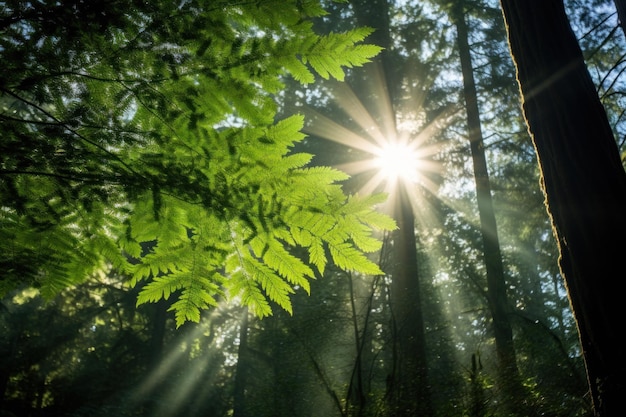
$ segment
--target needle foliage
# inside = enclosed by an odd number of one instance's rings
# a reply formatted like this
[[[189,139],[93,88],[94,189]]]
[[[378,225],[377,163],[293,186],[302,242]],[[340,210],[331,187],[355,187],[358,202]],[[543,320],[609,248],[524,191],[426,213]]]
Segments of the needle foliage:
[[[290,76],[302,83],[313,83],[316,77],[343,79],[345,68],[363,65],[381,49],[363,42],[372,30],[363,28],[321,36],[314,32],[312,20],[326,13],[318,1],[127,1],[94,2],[4,1],[0,13],[0,59],[3,63],[0,86],[0,295],[22,285],[35,286],[48,298],[100,271],[113,268],[129,276],[130,285],[141,285],[138,304],[176,297],[172,306],[178,325],[200,319],[200,312],[224,298],[239,298],[261,317],[271,314],[273,303],[291,312],[290,295],[299,287],[309,292],[309,282],[331,262],[344,269],[373,274],[382,272],[366,256],[381,246],[372,232],[396,227],[392,219],[375,211],[384,196],[347,196],[340,185],[347,175],[333,168],[310,166],[313,155],[293,152],[294,145],[304,139],[302,116],[277,120],[277,97],[283,90],[283,77]]]

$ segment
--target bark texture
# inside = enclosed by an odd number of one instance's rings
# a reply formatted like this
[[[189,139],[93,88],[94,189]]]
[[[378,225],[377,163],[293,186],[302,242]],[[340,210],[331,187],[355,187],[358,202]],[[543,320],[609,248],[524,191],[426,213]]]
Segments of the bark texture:
[[[560,250],[559,264],[567,287],[569,298],[578,326],[593,406],[597,416],[620,416],[624,409],[626,362],[624,345],[621,339],[626,317],[621,290],[625,276],[623,262],[626,246],[626,175],[620,161],[618,149],[608,120],[584,61],[582,53],[569,24],[562,0],[500,0],[507,27],[510,48],[516,67],[524,113],[539,162],[546,205]]]

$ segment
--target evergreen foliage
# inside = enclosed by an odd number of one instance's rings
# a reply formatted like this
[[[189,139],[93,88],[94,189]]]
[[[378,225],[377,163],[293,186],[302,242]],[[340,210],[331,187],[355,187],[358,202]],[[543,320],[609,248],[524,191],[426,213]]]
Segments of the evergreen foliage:
[[[220,297],[239,297],[261,317],[271,314],[270,301],[291,312],[290,294],[299,287],[308,291],[309,283],[331,260],[342,268],[376,274],[382,271],[365,256],[379,247],[372,230],[395,228],[392,220],[374,211],[381,197],[346,196],[339,185],[346,175],[328,167],[308,167],[313,155],[293,152],[293,145],[303,140],[301,115],[277,121],[275,95],[281,92],[285,75],[306,84],[316,77],[344,79],[344,68],[363,65],[381,49],[361,42],[372,32],[367,27],[321,36],[314,33],[311,19],[325,14],[318,1],[265,1],[246,4],[225,0],[210,2],[110,2],[106,3],[4,2],[0,17],[0,57],[5,67],[0,79],[0,261],[3,271],[0,295],[20,285],[35,285],[48,298],[109,265],[132,276],[131,285],[144,280],[137,304],[176,297],[172,306],[178,326],[188,320],[199,321],[201,310],[215,305]],[[308,254],[308,263],[290,252],[292,247],[303,247]]]
[[[109,2],[99,5],[72,0],[66,8],[44,0],[27,5],[13,0],[0,3],[0,51],[6,71],[1,73],[0,124],[0,236],[1,282],[7,289],[24,284],[38,285],[0,297],[0,415],[200,417],[232,415],[311,416],[389,416],[399,414],[390,399],[398,389],[392,378],[404,368],[398,357],[398,306],[392,296],[394,253],[400,245],[386,232],[378,266],[389,274],[372,276],[342,271],[345,239],[364,256],[380,245],[368,224],[394,225],[389,218],[372,209],[383,197],[339,196],[341,190],[356,189],[369,179],[367,173],[351,176],[324,166],[358,161],[364,154],[341,144],[312,137],[301,140],[301,116],[289,117],[295,106],[313,106],[315,118],[307,121],[307,129],[326,118],[366,138],[368,130],[346,106],[348,86],[356,95],[351,108],[368,111],[380,128],[386,126],[375,64],[344,71],[346,84],[297,82],[294,60],[304,77],[321,78],[307,54],[331,32],[349,31],[357,25],[357,5],[367,8],[374,24],[385,24],[381,10],[389,5],[392,69],[396,126],[421,135],[422,127],[401,123],[411,119],[425,127],[447,107],[462,108],[460,69],[447,7],[459,1],[396,2],[352,0],[352,7],[325,0],[326,16],[316,1],[300,1],[297,18],[289,1],[205,2],[205,26],[199,20],[200,2]],[[557,264],[558,252],[543,203],[534,151],[519,108],[519,97],[498,1],[465,0],[481,117],[505,271],[517,362],[533,410],[522,415],[591,416],[588,388],[575,322]],[[432,158],[444,165],[437,182],[414,197],[416,245],[429,383],[436,417],[478,416],[507,417],[496,378],[498,362],[488,304],[481,238],[465,119],[462,112],[446,121],[420,149],[438,151]],[[609,0],[571,1],[572,21],[616,132],[622,131],[623,37]],[[67,125],[105,149],[93,148],[10,94],[49,96],[56,90],[77,98],[83,85],[102,92],[83,103],[88,111]],[[271,90],[278,93],[279,113],[258,124],[249,118],[272,114],[249,104],[246,117],[232,103],[237,91],[225,86],[239,73],[239,93],[250,87],[259,106],[274,107]],[[275,47],[284,69],[260,58],[243,59],[255,36],[262,42],[299,43],[297,55]],[[200,323],[188,322],[175,329],[177,316],[165,312],[176,302],[219,307],[187,310],[202,315]],[[319,16],[307,44],[286,25],[271,33],[267,28],[291,14],[294,26],[310,24],[307,16]],[[261,320],[248,316],[245,306],[220,302],[227,295],[252,302],[258,312],[275,313]],[[247,78],[242,68],[274,68],[292,76]],[[41,171],[39,176],[10,174],[11,164]],[[55,115],[69,102],[49,100],[42,108]],[[71,286],[45,304],[38,292],[51,296],[66,285]],[[93,34],[81,40],[75,33],[93,25]],[[97,269],[105,270],[76,285],[77,278]],[[172,64],[160,56],[181,53]],[[287,300],[286,309],[276,307],[276,300]],[[120,41],[116,50],[106,38]],[[144,304],[136,306],[139,291]]]

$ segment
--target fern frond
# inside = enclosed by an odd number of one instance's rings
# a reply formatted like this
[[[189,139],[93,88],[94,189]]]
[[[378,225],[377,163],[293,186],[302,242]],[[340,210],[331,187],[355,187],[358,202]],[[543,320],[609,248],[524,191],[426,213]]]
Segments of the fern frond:
[[[394,219],[387,215],[378,211],[372,209],[368,211],[358,213],[358,217],[360,221],[376,229],[383,231],[389,231],[394,230],[398,228],[397,224]]]
[[[345,73],[343,67],[350,67],[363,65],[369,61],[383,49],[374,45],[354,45],[373,32],[372,28],[363,27],[341,33],[331,33],[325,36],[321,36],[316,43],[307,53],[303,54],[302,59],[304,63],[308,62],[319,75],[326,80],[332,77],[340,81],[344,81]],[[329,49],[333,53],[328,53]]]
[[[179,327],[187,321],[198,322],[200,321],[200,315],[201,311],[206,309],[210,306],[217,306],[217,303],[214,298],[205,291],[199,290],[195,287],[186,287],[176,301],[172,304],[168,311],[175,311],[176,326]]]
[[[327,184],[334,183],[346,180],[351,177],[346,173],[334,168],[326,166],[317,166],[315,167],[310,167],[301,169],[296,172],[296,180],[300,180],[306,183],[319,185],[322,184]]]
[[[172,304],[168,310],[169,311],[173,311],[175,315],[176,326],[178,327],[182,326],[185,322],[189,321],[197,323],[200,322],[201,315],[201,311],[195,307],[195,303],[190,299],[189,292],[183,292],[177,301]]]
[[[382,241],[378,239],[371,236],[371,228],[365,224],[360,223],[356,224],[353,224],[351,228],[350,235],[349,233],[350,238],[357,248],[366,253],[371,253],[380,250],[382,246]]]
[[[214,275],[202,276],[187,273],[177,279],[187,284],[182,291],[180,296],[177,301],[172,304],[168,311],[175,311],[176,324],[178,328],[187,321],[199,322],[201,311],[218,305],[215,295],[223,293],[215,283],[221,280]]]
[[[312,234],[308,231],[299,227],[295,226],[290,229],[291,236],[295,244],[305,247],[309,247],[313,242],[313,238]]]
[[[60,263],[56,264],[48,265],[45,271],[38,277],[40,293],[44,299],[51,299],[65,289],[73,286],[78,283],[70,272],[69,265]]]
[[[344,242],[339,244],[330,244],[329,249],[334,263],[341,269],[364,273],[365,274],[377,275],[383,273],[377,264],[368,259],[364,254],[356,249],[348,243]]]
[[[293,216],[289,219],[291,224],[309,232],[313,236],[317,236],[319,237],[326,236],[331,229],[336,225],[336,219],[331,215],[320,212],[316,212],[304,210],[301,210],[293,214]]]
[[[306,135],[302,131],[304,124],[304,115],[296,114],[281,120],[267,129],[265,136],[269,142],[277,144],[278,146],[285,147],[283,155],[287,153],[289,147],[291,147],[294,143],[299,142],[304,139]]]
[[[118,245],[122,252],[126,253],[131,257],[137,259],[141,257],[142,249],[140,243],[125,234],[118,239]]]
[[[315,77],[313,73],[309,69],[309,68],[298,59],[294,56],[289,56],[283,58],[282,62],[284,67],[291,75],[295,80],[304,85],[313,83],[315,81]]]
[[[347,199],[346,203],[343,208],[343,211],[347,213],[359,213],[365,211],[371,211],[374,206],[384,203],[388,199],[388,194],[384,193],[375,193],[370,195],[365,196],[355,195],[350,195]]]
[[[244,257],[244,267],[251,279],[259,283],[262,289],[268,297],[286,311],[293,315],[292,307],[289,295],[294,293],[294,289],[290,286],[268,266],[251,257]]]
[[[310,262],[315,265],[321,275],[325,274],[324,273],[327,262],[327,259],[324,247],[321,239],[315,239],[308,248],[309,258]]]
[[[156,302],[162,299],[169,300],[170,295],[181,288],[183,283],[178,276],[170,274],[155,277],[141,289],[138,295],[136,304],[139,305],[150,302]]]
[[[246,276],[243,270],[239,270],[232,274],[228,282],[231,297],[240,297],[242,304],[248,306],[255,315],[260,318],[266,317],[272,315],[272,310],[265,296],[255,282]]]
[[[299,2],[298,1],[298,5],[302,13],[303,13],[307,16],[312,17],[319,17],[327,15],[329,13],[322,6],[319,1],[315,0],[304,0]]]
[[[133,287],[140,281],[147,279],[152,276],[152,269],[150,265],[143,263],[139,263],[131,266],[127,270],[132,274],[129,281],[129,286]]]
[[[350,176],[331,167],[309,167],[313,155],[293,152],[297,144],[305,139],[303,115],[294,115],[278,121],[276,95],[283,91],[285,73],[302,83],[313,82],[316,77],[343,79],[345,70],[367,62],[382,49],[362,43],[372,30],[365,28],[319,36],[310,17],[324,16],[324,2],[267,0],[246,5],[230,2],[204,8],[185,1],[178,5],[160,2],[131,11],[125,32],[107,39],[87,26],[76,34],[87,49],[78,50],[61,35],[50,36],[47,18],[7,23],[9,40],[0,55],[18,57],[27,49],[30,62],[13,62],[9,69],[21,94],[7,94],[6,107],[17,111],[10,126],[0,125],[9,173],[29,166],[43,175],[4,175],[1,187],[8,195],[0,212],[0,261],[13,285],[21,280],[40,287],[42,295],[51,296],[101,270],[129,275],[130,285],[144,284],[137,299],[138,304],[176,298],[172,306],[178,324],[200,320],[200,311],[215,305],[222,292],[238,297],[260,317],[271,315],[274,303],[292,313],[291,296],[298,286],[309,292],[311,280],[333,260],[342,267],[373,271],[364,254],[379,247],[367,227],[388,227],[386,220],[368,211],[379,200],[347,198],[339,183]],[[39,77],[31,88],[30,75],[37,72],[36,65],[72,68],[71,58],[84,63],[79,71]],[[124,48],[141,33],[152,41],[150,48]],[[11,100],[21,95],[36,99],[34,108],[26,101],[15,107]],[[15,35],[26,30],[32,35],[25,44]],[[35,114],[40,114],[42,123],[21,123]],[[308,262],[294,255],[293,246],[300,248]],[[87,59],[98,52],[99,60]]]
[[[275,270],[284,278],[292,284],[300,286],[308,293],[310,293],[310,286],[308,278],[314,278],[313,271],[301,260],[288,252],[278,241],[269,241],[268,249],[263,257],[264,262],[271,268]]]
[[[300,168],[306,165],[310,162],[314,155],[309,153],[296,153],[283,158],[282,164],[283,168],[288,169]]]

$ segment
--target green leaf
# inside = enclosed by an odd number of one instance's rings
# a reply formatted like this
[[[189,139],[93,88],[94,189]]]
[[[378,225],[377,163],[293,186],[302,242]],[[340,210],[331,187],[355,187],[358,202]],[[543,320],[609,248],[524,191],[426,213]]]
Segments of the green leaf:
[[[342,243],[329,245],[330,252],[333,260],[338,267],[345,270],[358,272],[366,274],[377,275],[384,274],[378,265],[370,260],[361,252],[348,243]]]
[[[322,243],[321,239],[314,239],[308,249],[309,255],[309,259],[312,264],[316,266],[320,274],[323,276],[327,262],[327,259],[324,247]]]
[[[260,318],[266,317],[272,315],[272,310],[267,299],[255,282],[245,276],[244,272],[240,270],[231,275],[229,283],[230,283],[230,288],[231,296],[236,297],[240,297],[242,304],[248,306],[255,315]]]
[[[291,254],[277,241],[270,241],[268,249],[263,257],[264,262],[271,268],[275,270],[284,278],[291,283],[303,287],[310,294],[310,285],[307,278],[314,278],[313,271],[301,260]]]
[[[329,79],[331,76],[342,82],[344,78],[344,67],[360,66],[368,62],[382,50],[382,48],[374,45],[354,45],[362,40],[373,31],[371,28],[364,27],[341,33],[331,33],[325,36],[320,37],[317,42],[307,53],[303,54],[302,59],[304,63],[310,63],[313,68],[323,79]]]
[[[293,313],[292,307],[289,296],[295,292],[285,281],[266,265],[251,257],[246,257],[244,260],[244,267],[252,280],[258,282],[265,293],[270,299],[278,304],[283,309],[291,314]]]
[[[303,115],[295,115],[278,120],[278,104],[286,73],[301,83],[314,82],[317,75],[342,79],[347,68],[367,63],[381,48],[362,43],[372,30],[365,28],[319,36],[311,18],[325,15],[324,3],[315,0],[238,3],[222,2],[218,8],[193,2],[139,2],[123,13],[117,29],[103,32],[77,7],[72,31],[57,31],[58,17],[46,10],[46,2],[29,2],[34,18],[6,21],[0,55],[7,78],[3,86],[2,114],[10,116],[11,123],[0,123],[0,147],[4,152],[2,169],[13,174],[3,175],[0,217],[0,250],[10,267],[3,276],[2,293],[24,283],[39,287],[46,298],[113,268],[115,273],[127,275],[130,286],[143,281],[137,304],[171,299],[177,325],[200,319],[202,310],[214,307],[220,294],[238,297],[261,317],[271,315],[270,301],[291,312],[291,295],[297,286],[308,292],[315,272],[323,273],[328,263],[328,247],[334,247],[336,264],[351,267],[378,245],[369,229],[390,226],[387,220],[368,211],[380,200],[347,198],[339,183],[349,175],[330,167],[311,167],[312,154],[294,152],[294,146],[305,139]],[[293,246],[301,246],[307,260],[294,256]]]
[[[164,276],[159,276],[155,277],[147,284],[142,288],[138,295],[137,302],[137,306],[148,302],[156,302],[162,299],[169,300],[170,295],[182,287],[182,282],[174,275],[166,275]]]

